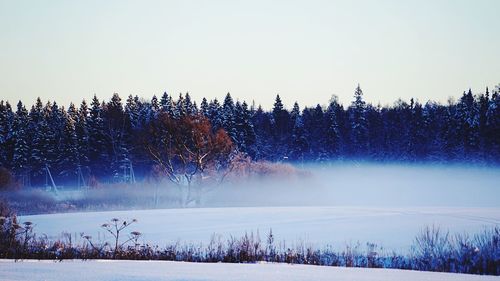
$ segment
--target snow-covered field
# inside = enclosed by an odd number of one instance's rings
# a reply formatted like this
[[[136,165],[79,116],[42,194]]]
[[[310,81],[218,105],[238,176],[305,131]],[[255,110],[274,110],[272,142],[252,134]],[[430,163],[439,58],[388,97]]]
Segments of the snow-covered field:
[[[286,239],[287,245],[298,242],[309,243],[317,247],[329,245],[342,249],[347,244],[355,245],[359,240],[364,249],[364,243],[371,242],[390,250],[401,252],[408,250],[416,234],[425,226],[439,226],[443,229],[448,229],[453,233],[475,233],[485,228],[500,225],[500,208],[415,207],[409,208],[371,208],[349,207],[241,207],[237,208],[202,208],[147,210],[75,213],[23,216],[21,221],[33,221],[37,234],[47,234],[50,239],[59,239],[61,232],[69,232],[78,237],[80,233],[90,234],[96,239],[112,238],[99,226],[112,218],[129,219],[137,218],[138,222],[129,231],[136,230],[143,233],[143,241],[161,246],[178,241],[185,242],[208,242],[214,232],[227,238],[231,235],[239,237],[246,232],[259,232],[263,241],[271,228],[276,238],[281,241]]]
[[[217,281],[231,280],[246,281],[266,281],[270,280],[303,281],[313,280],[318,281],[324,280],[347,281],[398,281],[402,280],[409,281],[455,281],[498,280],[500,277],[444,273],[426,272],[380,269],[329,267],[300,265],[276,264],[228,264],[218,263],[214,264],[158,261],[66,261],[62,262],[44,261],[31,261],[17,262],[0,260],[0,280],[11,281],[41,281],[70,280],[76,281],[99,280],[118,280],[122,281],[137,280],[146,281],[150,280]]]
[[[37,235],[46,234],[49,239],[60,239],[63,232],[70,233],[77,242],[82,242],[81,233],[90,234],[93,240],[110,241],[112,237],[99,226],[113,218],[139,220],[127,230],[142,232],[141,242],[163,246],[173,243],[208,243],[214,233],[227,240],[231,236],[239,237],[249,232],[258,233],[263,241],[271,228],[279,244],[286,240],[286,247],[293,247],[295,243],[303,243],[319,249],[328,245],[338,250],[344,249],[346,245],[355,246],[359,241],[360,251],[366,250],[365,242],[376,243],[388,252],[395,251],[401,253],[409,251],[415,237],[424,226],[437,226],[452,233],[464,233],[473,234],[500,224],[500,185],[500,173],[498,169],[490,169],[429,167],[369,166],[340,167],[317,169],[311,178],[293,183],[267,182],[236,186],[226,186],[205,196],[200,208],[138,210],[34,215],[20,217],[21,221],[33,221]],[[137,261],[66,261],[62,262],[44,261],[28,261],[17,263],[0,259],[0,280],[256,280],[405,280],[410,281],[419,280],[500,280],[499,277],[379,269],[343,268],[279,264],[198,264],[177,262]]]
[[[302,242],[318,247],[329,245],[341,249],[350,244],[371,242],[390,250],[403,252],[408,250],[415,236],[423,227],[435,225],[451,232],[474,234],[488,227],[500,225],[500,170],[496,168],[485,168],[453,166],[362,165],[313,166],[307,168],[312,173],[310,177],[289,181],[280,179],[236,185],[228,184],[204,196],[201,208],[168,209],[75,213],[23,216],[21,220],[34,222],[36,234],[46,234],[53,239],[59,238],[62,232],[67,232],[78,238],[81,232],[92,235],[94,239],[107,239],[109,235],[99,226],[112,218],[127,219],[137,219],[138,223],[130,228],[143,233],[142,241],[162,246],[179,241],[189,243],[208,242],[214,232],[228,239],[230,235],[239,237],[247,232],[258,232],[263,239],[271,229],[279,241],[286,240],[287,244]]]

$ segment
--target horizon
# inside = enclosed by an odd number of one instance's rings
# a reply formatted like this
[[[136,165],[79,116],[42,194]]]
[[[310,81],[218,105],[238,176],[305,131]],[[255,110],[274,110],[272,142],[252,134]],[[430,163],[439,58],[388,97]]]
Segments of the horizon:
[[[425,101],[419,100],[418,98],[410,97],[408,99],[398,98],[389,103],[374,103],[365,99],[365,92],[362,87],[364,100],[368,104],[375,106],[379,106],[387,108],[393,107],[398,101],[409,103],[412,98],[415,102],[424,105],[428,103],[437,103],[443,105],[447,105],[451,101],[458,102],[463,94],[464,94],[469,90],[471,90],[475,97],[486,93],[486,88],[487,88],[490,95],[496,92],[500,93],[500,84],[494,87],[486,87],[485,90],[476,92],[472,89],[469,89],[461,94],[456,96],[450,96],[444,101],[435,100],[429,99]],[[90,97],[84,97],[79,101],[71,101],[67,104],[62,104],[58,101],[54,99],[45,99],[40,96],[35,97],[34,100],[26,101],[21,99],[14,101],[0,99],[1,101],[9,103],[15,112],[15,107],[20,100],[25,108],[29,110],[34,105],[39,97],[44,105],[49,102],[52,103],[56,103],[62,108],[66,109],[72,104],[78,109],[83,101],[84,101],[89,105],[95,95],[91,95]],[[349,107],[354,99],[354,90],[351,100],[341,101],[338,95],[332,95],[328,100],[309,105],[303,105],[298,102],[300,109],[316,107],[318,105],[324,108],[327,107],[331,99],[335,97],[338,98],[337,102],[345,108]],[[186,92],[191,96],[192,101],[199,107],[203,98],[207,98],[208,103],[216,99],[223,104],[225,95],[221,98],[217,97],[209,97],[203,96],[198,100],[193,99],[190,92]],[[114,94],[118,94],[121,100],[124,107],[128,96],[123,96],[119,93],[115,92],[107,97],[96,96],[100,102],[109,102]],[[280,94],[275,94],[273,99],[273,103],[277,95],[279,95],[281,100],[282,100],[284,109],[291,110],[296,101],[289,104],[284,103],[283,100],[287,100],[285,96]],[[160,100],[163,94],[154,94],[149,97],[143,95],[141,96],[137,95],[141,101],[148,103],[150,102],[154,95]],[[252,101],[241,99],[228,92],[235,102],[246,102],[250,108],[252,105]],[[258,103],[254,103],[256,109],[260,107],[265,111],[272,111],[273,105],[265,107]],[[186,93],[173,94],[166,93],[176,102],[180,94],[184,97]],[[131,95],[135,97],[136,95]]]
[[[408,102],[412,97],[422,103],[430,100],[445,104],[449,97],[457,98],[470,88],[476,93],[484,92],[487,86],[491,90],[500,83],[500,57],[496,54],[500,46],[500,38],[495,35],[500,23],[495,13],[500,9],[500,2],[492,0],[472,1],[397,1],[393,0],[373,1],[222,1],[195,1],[105,1],[72,2],[68,1],[34,2],[28,1],[0,1],[0,35],[2,66],[0,70],[0,90],[2,98],[13,104],[20,100],[35,102],[37,95],[43,100],[56,100],[60,105],[78,104],[96,94],[101,99],[109,99],[115,91],[123,97],[131,95],[149,99],[154,95],[159,96],[165,91],[170,95],[189,92],[193,100],[200,102],[203,96],[220,100],[229,92],[236,99],[271,108],[278,93],[286,107],[290,108],[296,100],[304,108],[326,103],[335,94],[344,105],[350,103],[356,85],[360,83],[368,103],[390,105],[400,98]]]

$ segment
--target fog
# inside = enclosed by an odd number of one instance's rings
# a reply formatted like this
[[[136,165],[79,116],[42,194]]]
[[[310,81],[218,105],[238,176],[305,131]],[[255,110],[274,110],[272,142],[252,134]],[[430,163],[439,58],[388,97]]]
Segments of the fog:
[[[418,165],[398,164],[343,163],[319,165],[300,165],[295,173],[289,167],[282,173],[264,178],[232,177],[226,180],[222,185],[195,187],[191,189],[192,200],[186,204],[187,186],[180,187],[168,182],[139,182],[135,184],[102,184],[99,189],[77,189],[66,186],[60,187],[58,193],[48,192],[43,189],[32,189],[26,188],[13,193],[4,192],[0,193],[19,214],[28,214],[83,211],[172,208],[223,207],[240,207],[264,206],[269,207],[292,206],[323,206],[384,207],[500,207],[500,167],[461,166],[457,165]]]
[[[436,225],[453,233],[465,233],[474,234],[499,224],[500,213],[500,170],[495,167],[476,167],[441,165],[362,164],[345,163],[329,165],[304,165],[299,172],[259,180],[229,179],[221,187],[204,187],[198,204],[180,205],[180,189],[171,185],[150,183],[133,186],[112,185],[99,189],[93,189],[82,192],[60,192],[56,197],[59,204],[74,204],[77,208],[51,210],[51,212],[73,212],[66,214],[57,214],[22,216],[22,220],[33,221],[37,226],[37,232],[47,234],[50,239],[58,239],[63,231],[78,233],[83,232],[102,238],[103,233],[99,226],[111,218],[135,219],[139,221],[136,229],[142,233],[144,242],[162,245],[167,242],[183,241],[209,243],[213,233],[220,234],[223,238],[240,237],[246,233],[265,233],[271,229],[278,239],[291,242],[305,241],[319,247],[333,245],[340,248],[359,242],[372,242],[385,248],[404,252],[408,250],[415,236],[423,227]],[[100,210],[119,210],[112,212],[95,212]],[[79,213],[83,210],[93,212]]]
[[[62,204],[63,208],[33,211],[33,200],[27,200],[27,206],[21,220],[34,222],[37,232],[45,234],[51,239],[59,239],[62,232],[69,231],[76,234],[83,232],[103,240],[105,234],[99,226],[113,217],[138,220],[137,228],[143,235],[144,242],[162,245],[167,242],[183,241],[196,243],[200,242],[209,243],[213,233],[220,234],[225,239],[231,237],[240,237],[246,233],[256,233],[260,230],[263,235],[271,228],[280,240],[292,242],[303,241],[319,246],[334,245],[341,248],[359,242],[372,242],[385,248],[404,252],[408,250],[415,236],[423,227],[436,225],[453,233],[477,233],[485,229],[499,224],[500,210],[500,170],[496,167],[480,167],[440,165],[362,164],[345,163],[329,165],[303,165],[300,172],[258,180],[230,179],[221,186],[204,188],[200,195],[201,203],[184,205],[179,203],[180,189],[172,185],[148,183],[139,183],[135,186],[111,185],[102,188],[83,191],[61,191],[50,201],[45,191],[37,200],[47,200],[45,206]],[[73,212],[66,214],[25,215],[44,212]],[[112,212],[94,212],[100,210],[120,210]],[[44,204],[38,203],[36,208]],[[84,213],[78,211],[94,211]]]
[[[209,193],[203,195],[202,205],[207,206],[291,206],[295,205],[308,206],[373,206],[384,207],[389,206],[398,207],[433,206],[466,207],[500,207],[500,169],[496,167],[485,167],[449,165],[423,165],[377,164],[364,163],[359,164],[305,165],[298,167],[308,172],[305,176],[285,176],[268,179],[257,180],[240,184],[228,183]]]

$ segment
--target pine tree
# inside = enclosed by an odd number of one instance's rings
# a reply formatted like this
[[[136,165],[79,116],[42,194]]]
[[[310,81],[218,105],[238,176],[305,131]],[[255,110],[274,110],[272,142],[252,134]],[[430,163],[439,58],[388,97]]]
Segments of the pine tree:
[[[192,114],[190,115],[196,115],[200,114],[200,112],[197,105],[196,101],[193,101],[192,106]]]
[[[155,120],[158,115],[160,112],[160,108],[161,108],[157,98],[156,95],[153,95],[153,96],[150,103],[147,107],[148,108],[147,113],[147,117],[146,124],[148,124],[154,120]]]
[[[170,97],[170,103],[171,105],[169,110],[168,113],[169,116],[174,119],[179,119],[181,115],[181,112],[179,111],[178,104],[175,102],[174,101],[172,97]]]
[[[310,152],[309,143],[305,135],[304,125],[302,120],[302,116],[300,114],[300,110],[299,106],[297,102],[295,102],[291,114],[291,118],[293,125],[290,148],[291,152],[290,154],[291,160],[305,162],[307,156]]]
[[[115,177],[121,173],[123,163],[129,160],[129,153],[130,149],[126,142],[125,133],[125,126],[126,118],[121,99],[117,93],[115,93],[107,104],[105,110],[103,110],[104,115],[105,127],[104,131],[108,140],[107,144],[111,162],[111,168],[113,171]]]
[[[217,99],[214,99],[214,100],[210,102],[208,109],[208,115],[210,120],[212,124],[213,130],[216,131],[221,128],[223,128],[223,115],[220,104],[219,103]]]
[[[441,155],[442,160],[449,161],[456,160],[463,156],[463,148],[461,145],[460,126],[461,127],[459,120],[456,118],[457,114],[457,106],[455,102],[449,99],[448,105],[444,107],[439,118],[440,118],[439,123],[442,124],[441,129],[441,134],[442,144],[440,149],[442,156]]]
[[[456,119],[458,120],[461,139],[461,153],[463,159],[471,158],[475,158],[474,153],[478,150],[479,144],[479,108],[472,93],[471,89],[466,93],[464,93],[457,105],[456,112]]]
[[[140,124],[140,118],[138,108],[139,106],[136,101],[132,95],[129,95],[126,101],[125,107],[126,123],[128,124],[126,124],[129,130],[133,130],[139,128]]]
[[[93,100],[92,98],[90,113],[88,121],[89,143],[89,156],[90,166],[92,174],[99,176],[106,176],[109,169],[110,164],[108,150],[106,138],[104,131],[104,121],[102,117],[102,105],[94,94]]]
[[[296,120],[296,119],[300,117],[300,108],[298,103],[296,101],[293,106],[292,111],[290,113],[290,121],[292,129],[294,126],[295,128]]]
[[[176,111],[171,115],[176,119],[186,116],[187,113],[186,109],[186,105],[184,97],[183,97],[182,93],[179,93],[179,97],[175,105]]]
[[[478,117],[479,125],[478,124],[479,149],[482,159],[487,158],[489,148],[488,143],[488,131],[487,114],[490,101],[489,90],[487,86],[485,94],[479,95],[478,107],[479,107]]]
[[[45,121],[43,125],[46,126],[45,133],[43,134],[44,138],[44,146],[43,150],[45,153],[46,164],[50,167],[57,164],[58,154],[60,153],[59,149],[59,145],[61,141],[63,132],[64,122],[63,112],[62,111],[55,102],[53,103],[48,102],[44,109],[44,117]],[[72,103],[69,108],[72,114],[77,115],[76,109]]]
[[[439,159],[444,159],[442,148],[444,143],[443,134],[441,133],[443,124],[442,123],[442,119],[444,107],[437,104],[437,103],[429,101],[424,105],[422,114],[425,131],[426,138],[425,143],[426,151],[426,155],[424,160],[429,161],[435,161]]]
[[[29,121],[28,112],[20,100],[17,105],[17,110],[14,118],[11,132],[9,137],[12,141],[14,145],[14,148],[12,160],[12,167],[17,174],[29,173],[28,172],[30,168],[29,163],[30,152],[29,143],[30,134],[28,132],[28,127]]]
[[[325,115],[321,106],[322,105],[317,104],[315,108],[311,112],[311,120],[312,122],[308,124],[309,133],[309,137],[311,138],[309,142],[311,146],[311,151],[313,154],[313,160],[320,162],[324,162],[328,157],[326,149],[326,139],[325,128],[327,128],[328,123],[325,119]]]
[[[489,105],[487,113],[487,146],[489,150],[489,157],[494,160],[498,162],[498,159],[500,159],[500,138],[497,136],[500,136],[500,84],[492,95]]]
[[[209,105],[206,98],[203,98],[203,99],[200,106],[200,113],[206,117],[210,117],[209,110]]]
[[[160,109],[160,105],[156,96],[157,95],[153,95],[152,99],[151,100],[151,104],[152,112],[156,113],[154,114],[156,115],[157,111],[158,113]]]
[[[7,138],[8,130],[10,130],[10,125],[8,121],[7,112],[7,110],[3,100],[1,100],[0,103],[0,167],[6,166],[7,164]]]
[[[32,108],[29,114],[30,134],[31,143],[30,144],[31,151],[30,152],[30,159],[29,159],[31,171],[36,180],[42,180],[41,175],[43,175],[46,166],[50,166],[53,162],[56,152],[54,151],[55,147],[53,142],[54,138],[54,134],[49,122],[49,118],[52,112],[52,106],[50,101],[44,108],[39,97],[36,103]]]
[[[14,146],[10,137],[10,133],[12,129],[14,119],[14,115],[12,111],[11,105],[9,103],[2,100],[0,103],[0,167],[6,167],[11,170],[12,166],[12,158]]]
[[[58,161],[60,168],[60,172],[59,174],[66,177],[75,176],[77,172],[77,167],[80,166],[80,160],[78,148],[78,142],[76,130],[75,125],[75,121],[73,118],[77,116],[76,110],[69,110],[68,108],[68,112],[63,111],[64,123],[64,128],[62,137],[61,142],[61,152]]]
[[[49,166],[52,165],[57,165],[58,154],[60,153],[59,149],[64,129],[64,119],[63,108],[60,108],[54,100],[50,109],[48,104],[45,110],[47,122],[49,129],[50,133],[47,137],[47,141],[52,148],[51,154],[47,156]],[[72,108],[73,114],[75,114],[76,110],[75,108]]]
[[[353,101],[349,110],[349,117],[351,125],[350,144],[351,148],[351,152],[354,157],[358,157],[362,156],[367,152],[368,146],[368,126],[366,118],[366,104],[363,98],[363,93],[359,85],[358,86],[355,91],[354,96],[355,100]]]
[[[227,93],[222,108],[222,126],[226,132],[227,132],[233,142],[236,143],[238,142],[238,136],[236,128],[235,113],[235,105],[230,93]]]
[[[273,114],[274,122],[274,126],[277,140],[279,141],[283,141],[286,137],[284,136],[288,133],[288,129],[289,119],[288,113],[284,108],[283,104],[279,95],[277,95],[275,101],[272,112]]]
[[[386,149],[384,135],[384,124],[382,114],[382,110],[380,106],[374,106],[370,104],[366,106],[366,118],[368,126],[368,149],[364,157],[379,160],[384,160],[388,157],[385,152]]]
[[[256,137],[249,110],[248,111],[248,106],[245,101],[241,104],[238,102],[236,102],[235,109],[235,123],[238,138],[236,143],[240,151],[244,152],[253,157],[255,156],[255,147]]]
[[[337,115],[340,107],[337,97],[333,97],[331,100],[326,113],[326,126],[327,124],[325,135],[326,133],[326,142],[325,144],[327,152],[331,158],[338,158],[340,151],[340,146],[341,138],[339,124]]]
[[[185,114],[188,115],[194,115],[196,110],[195,109],[194,105],[188,92],[187,92],[185,96],[184,102]]]
[[[427,146],[428,138],[426,132],[428,129],[426,125],[423,108],[421,104],[416,101],[415,105],[412,98],[411,103],[412,104],[411,109],[412,113],[410,125],[410,132],[409,141],[410,145],[409,150],[409,154],[411,155],[411,159],[414,160],[420,161],[427,158],[429,153]]]
[[[172,98],[166,93],[168,92],[164,92],[161,98],[160,103],[161,111],[168,114],[172,112]]]
[[[88,167],[89,165],[89,127],[88,129],[89,112],[87,104],[85,100],[83,100],[78,111],[77,120],[75,124],[75,128],[77,139],[77,147],[79,159],[79,164],[83,167]]]
[[[272,118],[272,114],[264,111],[260,105],[252,116],[252,121],[256,135],[256,152],[255,159],[262,160],[260,159],[270,160],[274,160],[277,156],[273,142],[273,135]]]

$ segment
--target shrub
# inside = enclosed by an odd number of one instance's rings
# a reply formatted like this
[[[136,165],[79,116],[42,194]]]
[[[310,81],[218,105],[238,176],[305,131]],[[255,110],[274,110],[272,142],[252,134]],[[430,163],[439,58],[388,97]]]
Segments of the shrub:
[[[81,234],[84,241],[83,245],[73,245],[70,234],[63,234],[64,239],[51,242],[46,237],[38,238],[32,233],[33,226],[29,221],[19,225],[15,216],[0,218],[0,258],[31,259],[117,259],[140,260],[163,260],[197,262],[253,263],[261,261],[330,266],[391,268],[496,275],[500,275],[500,228],[496,227],[482,232],[470,238],[464,235],[452,236],[436,227],[426,227],[416,236],[413,254],[404,256],[395,253],[385,254],[374,244],[367,244],[366,252],[360,250],[360,244],[348,245],[345,250],[339,252],[330,247],[320,250],[300,242],[289,248],[284,241],[276,245],[271,231],[267,236],[267,243],[262,243],[258,233],[255,235],[251,233],[239,238],[231,236],[228,240],[222,240],[221,236],[213,235],[210,243],[206,247],[201,244],[171,244],[162,249],[157,246],[137,243],[141,233],[134,231],[130,232],[128,238],[120,240],[120,232],[135,222],[113,219],[101,227],[113,234],[114,240],[111,244],[107,242],[98,244],[93,242],[90,236]]]
[[[431,227],[426,227],[419,233],[415,239],[414,248],[417,267],[422,270],[445,271],[449,271],[450,267],[451,248],[452,249],[448,232],[443,232],[439,227],[433,226]]]
[[[288,179],[305,177],[311,175],[307,172],[299,169],[290,164],[284,163],[278,163],[266,161],[252,161],[250,157],[238,153],[232,160],[230,173],[226,177],[232,181],[241,181],[242,179],[255,178],[283,178]]]

